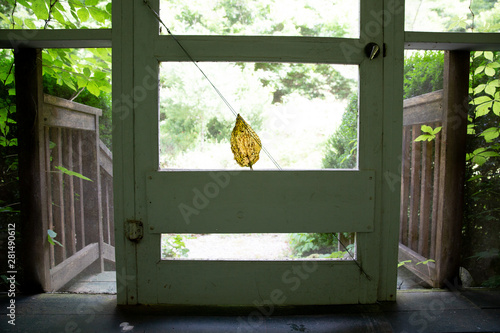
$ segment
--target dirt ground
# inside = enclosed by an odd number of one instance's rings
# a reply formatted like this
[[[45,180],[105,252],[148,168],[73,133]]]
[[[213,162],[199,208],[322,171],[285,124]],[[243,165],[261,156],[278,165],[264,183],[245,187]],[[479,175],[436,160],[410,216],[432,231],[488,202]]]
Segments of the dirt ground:
[[[291,255],[288,243],[288,234],[208,234],[206,235],[199,235],[195,238],[185,240],[186,247],[190,250],[188,253],[188,259],[285,259],[290,258]]]

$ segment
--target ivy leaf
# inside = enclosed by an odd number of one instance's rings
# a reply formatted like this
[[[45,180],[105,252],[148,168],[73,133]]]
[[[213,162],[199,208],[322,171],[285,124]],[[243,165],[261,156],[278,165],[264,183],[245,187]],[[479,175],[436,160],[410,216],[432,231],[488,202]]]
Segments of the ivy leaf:
[[[88,10],[85,8],[80,8],[79,10],[78,8],[77,14],[81,22],[85,22],[89,19],[90,15]]]
[[[92,180],[88,178],[77,172],[72,171],[67,169],[62,166],[55,166],[55,168],[61,171],[61,172],[70,176],[74,176],[80,178],[84,180],[91,181],[92,183]]]

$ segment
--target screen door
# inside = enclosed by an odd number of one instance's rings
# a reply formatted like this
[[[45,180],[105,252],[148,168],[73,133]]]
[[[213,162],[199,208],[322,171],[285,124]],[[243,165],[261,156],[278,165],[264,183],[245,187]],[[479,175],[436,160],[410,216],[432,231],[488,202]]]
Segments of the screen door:
[[[114,13],[120,13],[122,32],[114,37],[113,45],[120,68],[113,80],[115,116],[121,119],[115,135],[122,146],[116,149],[130,162],[116,167],[122,178],[114,188],[123,212],[123,241],[117,248],[118,265],[124,272],[118,287],[119,303],[211,305],[286,305],[370,303],[393,296],[380,296],[379,285],[387,270],[381,246],[381,238],[384,177],[383,173],[384,93],[384,17],[383,1],[188,1],[128,0],[118,5]],[[263,119],[285,99],[307,99],[299,94],[300,70],[306,66],[315,66],[329,73],[336,71],[323,66],[345,66],[354,74],[349,82],[357,97],[357,138],[354,143],[355,166],[341,170],[289,163],[280,152],[287,145],[280,141],[283,135],[268,136],[272,122],[259,122],[251,103],[260,98],[269,98],[269,108],[261,112]],[[161,234],[243,234],[329,233],[351,233],[356,240],[347,255],[337,261],[327,258],[309,258],[274,260],[217,260],[189,259],[165,260],[161,255]],[[236,114],[241,114],[260,137],[260,159],[251,168],[219,163],[219,155],[203,155],[204,162],[172,162],[173,143],[189,139],[188,134],[204,121],[202,116],[192,117],[193,108],[222,110],[218,121],[236,121]],[[262,76],[252,85],[239,98],[237,86],[245,70],[251,75],[275,75],[267,81]],[[305,117],[327,126],[331,120],[327,113],[318,116],[315,109],[304,106]],[[182,125],[191,120],[189,129],[165,134],[164,129]],[[203,89],[213,90],[213,97],[196,103]],[[305,139],[318,133],[307,128],[298,134]],[[220,146],[231,154],[229,139],[222,137]],[[293,66],[295,76],[287,77],[281,69]],[[294,128],[300,120],[288,119],[285,127]],[[303,149],[309,152],[322,149],[312,145]],[[186,115],[171,118],[176,109]],[[178,154],[187,156],[192,146]],[[274,91],[265,83],[274,82]],[[307,18],[316,24],[307,25]],[[328,111],[329,102],[322,102]],[[286,87],[294,90],[287,95]],[[284,95],[275,94],[280,88]]]

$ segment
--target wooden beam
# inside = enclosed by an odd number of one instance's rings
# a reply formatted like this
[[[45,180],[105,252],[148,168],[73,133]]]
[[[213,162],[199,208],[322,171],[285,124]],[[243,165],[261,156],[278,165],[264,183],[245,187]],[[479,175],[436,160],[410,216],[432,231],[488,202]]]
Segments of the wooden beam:
[[[463,192],[465,173],[465,148],[467,128],[468,93],[469,66],[470,56],[468,51],[445,52],[444,75],[444,99],[443,103],[444,113],[440,162],[439,199],[438,207],[436,256],[437,278],[438,283],[442,286],[447,282],[452,283],[454,278],[458,276],[460,257],[460,242],[463,214]]]
[[[443,90],[439,90],[433,92],[405,99],[403,103],[403,125],[405,126],[421,124],[429,124],[437,121],[441,121],[443,112],[442,104],[443,94]]]
[[[398,261],[401,262],[411,260],[411,263],[405,263],[405,267],[432,287],[438,287],[437,281],[435,279],[436,266],[434,262],[429,262],[426,264],[421,263],[428,259],[400,243],[399,246]]]
[[[52,291],[57,291],[97,260],[99,259],[99,247],[98,243],[92,243],[87,246],[55,267],[50,270],[50,274],[52,281]]]
[[[488,50],[495,51],[500,48],[500,33],[457,33],[447,32],[443,33],[429,32],[405,32],[405,40],[404,49],[411,49],[434,50],[461,50],[465,51]]]
[[[47,239],[47,210],[45,194],[40,190],[46,188],[45,180],[43,147],[41,145],[44,135],[43,130],[37,121],[37,115],[40,107],[43,102],[41,52],[35,49],[20,49],[15,54],[15,73],[17,109],[16,115],[18,128],[19,166],[20,195],[21,199],[21,230],[23,246],[18,247],[22,258],[24,272],[23,293],[35,293],[50,289],[50,278],[48,274],[49,266],[49,245]]]
[[[112,37],[112,29],[65,29],[43,30],[32,30],[24,29],[20,30],[4,29],[0,29],[0,48],[14,49],[25,48],[110,48],[112,45],[111,41]]]

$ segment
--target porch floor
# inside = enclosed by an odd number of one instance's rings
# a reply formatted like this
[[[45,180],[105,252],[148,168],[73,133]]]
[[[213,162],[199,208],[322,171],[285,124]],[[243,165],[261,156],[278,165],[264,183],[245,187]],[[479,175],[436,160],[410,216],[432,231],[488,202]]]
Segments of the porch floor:
[[[116,294],[116,271],[105,271],[105,272],[93,274],[83,274],[78,276],[59,291],[63,292],[78,293],[107,294]],[[398,290],[408,290],[425,289],[423,281],[421,280],[409,271],[403,266],[398,269],[398,283],[397,281]]]
[[[69,294],[42,294],[30,296],[17,295],[15,299],[15,327],[8,323],[7,310],[10,300],[5,294],[0,296],[0,332],[177,332],[363,332],[406,332],[500,332],[500,291],[482,290],[459,291],[399,291],[397,297],[397,302],[386,302],[369,305],[320,306],[272,308],[262,309],[260,313],[256,308],[230,308],[218,307],[214,308],[139,306],[116,306],[116,295]]]

